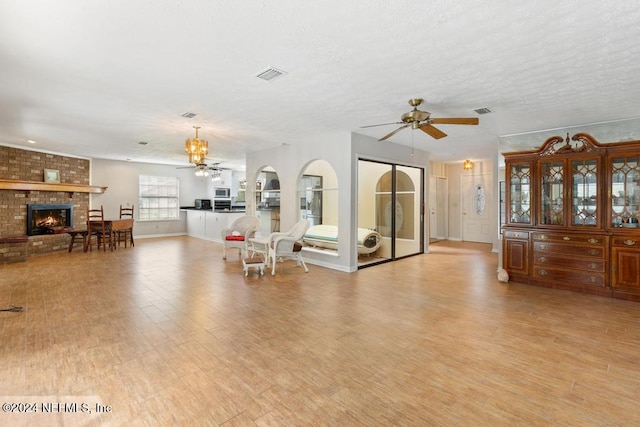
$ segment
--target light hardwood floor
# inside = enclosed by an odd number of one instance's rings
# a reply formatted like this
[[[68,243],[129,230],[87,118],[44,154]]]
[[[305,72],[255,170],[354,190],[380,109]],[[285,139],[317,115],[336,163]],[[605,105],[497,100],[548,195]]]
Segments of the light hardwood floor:
[[[0,309],[12,304],[25,307],[24,313],[0,312],[0,392],[3,402],[37,403],[37,414],[0,413],[0,425],[106,425],[193,426],[310,425],[355,426],[640,425],[640,304],[524,285],[496,281],[497,256],[484,245],[443,242],[431,245],[431,253],[346,274],[310,265],[308,275],[291,260],[279,266],[277,276],[245,276],[236,251],[223,262],[221,245],[189,237],[137,240],[136,246],[111,253],[78,251],[30,258],[27,262],[0,266]],[[53,413],[41,412],[46,402],[68,402]],[[95,414],[95,402],[112,407],[109,413]],[[92,413],[81,413],[82,403],[87,403]]]

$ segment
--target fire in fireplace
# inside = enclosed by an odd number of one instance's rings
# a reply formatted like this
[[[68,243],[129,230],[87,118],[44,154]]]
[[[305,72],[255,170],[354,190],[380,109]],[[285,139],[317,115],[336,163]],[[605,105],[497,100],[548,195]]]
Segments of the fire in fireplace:
[[[65,227],[73,227],[73,205],[69,204],[49,204],[47,205],[27,205],[27,235],[31,235],[52,234]]]

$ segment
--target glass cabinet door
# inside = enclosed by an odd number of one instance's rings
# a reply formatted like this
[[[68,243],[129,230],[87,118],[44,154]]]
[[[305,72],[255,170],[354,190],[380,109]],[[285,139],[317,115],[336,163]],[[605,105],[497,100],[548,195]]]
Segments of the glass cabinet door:
[[[564,161],[548,161],[540,163],[541,192],[539,222],[544,225],[565,225],[563,208],[564,204]]]
[[[598,211],[597,184],[598,167],[596,159],[588,159],[586,160],[576,160],[572,161],[572,184],[571,191],[572,209],[571,226],[596,226],[598,222],[599,209]]]
[[[624,158],[614,158],[612,162],[611,197],[612,208],[611,215],[612,227],[624,227],[637,228],[640,215],[638,208],[639,207],[640,187],[640,157],[626,157]]]
[[[508,221],[512,224],[531,224],[531,203],[530,205],[531,177],[532,172],[530,163],[522,163],[520,164],[511,164],[508,171],[509,185],[509,212]]]

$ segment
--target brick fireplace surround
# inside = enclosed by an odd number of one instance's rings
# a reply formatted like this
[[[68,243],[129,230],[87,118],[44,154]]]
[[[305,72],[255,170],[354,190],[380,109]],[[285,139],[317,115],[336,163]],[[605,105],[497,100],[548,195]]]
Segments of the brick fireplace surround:
[[[0,146],[0,179],[44,182],[44,169],[60,170],[60,183],[90,185],[90,164],[89,160]],[[74,208],[73,222],[74,226],[80,226],[86,222],[86,211],[89,206],[89,193],[47,191],[9,190],[0,189],[0,238],[27,236],[27,204],[72,204]],[[0,243],[0,264],[8,262],[22,261],[32,256],[50,253],[67,249],[70,237],[66,234],[28,236],[26,243],[19,241]]]

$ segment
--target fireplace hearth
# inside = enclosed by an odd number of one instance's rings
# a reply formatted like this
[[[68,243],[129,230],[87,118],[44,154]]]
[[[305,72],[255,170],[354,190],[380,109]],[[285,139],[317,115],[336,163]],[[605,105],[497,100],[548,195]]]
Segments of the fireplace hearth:
[[[52,234],[67,227],[73,227],[73,205],[69,204],[48,204],[46,205],[27,205],[27,235],[33,235]]]

